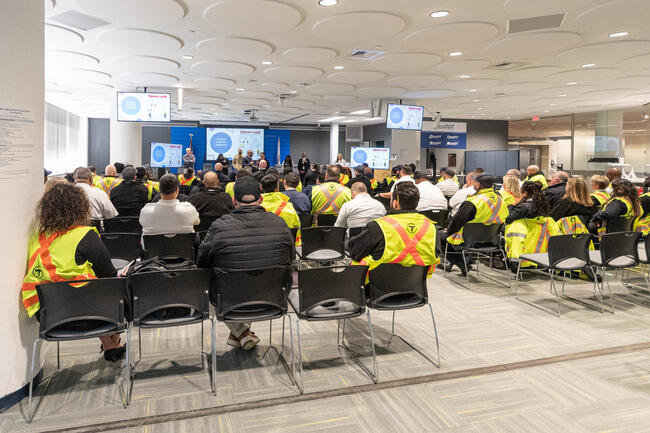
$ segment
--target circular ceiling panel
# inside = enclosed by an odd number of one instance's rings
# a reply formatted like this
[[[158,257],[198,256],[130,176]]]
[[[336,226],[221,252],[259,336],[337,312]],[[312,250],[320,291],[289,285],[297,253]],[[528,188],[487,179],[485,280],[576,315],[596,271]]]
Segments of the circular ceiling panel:
[[[77,68],[63,70],[59,77],[61,82],[74,83],[92,82],[99,83],[109,83],[112,78],[111,74],[101,71]]]
[[[436,86],[444,81],[446,79],[444,77],[435,75],[407,75],[403,76],[400,76],[389,79],[388,82],[391,85],[412,89],[421,88],[419,89],[430,88]]]
[[[486,47],[486,52],[494,58],[524,61],[546,55],[554,54],[573,46],[579,43],[582,39],[579,34],[570,32],[558,32],[525,33],[507,37],[494,42]]]
[[[444,62],[436,66],[436,69],[441,72],[449,74],[464,73],[473,72],[478,71],[484,69],[490,65],[489,61],[485,60],[463,60],[459,61]]]
[[[595,83],[608,80],[617,75],[618,70],[614,68],[582,68],[584,69],[566,71],[550,75],[549,79],[559,82],[575,82],[581,84]]]
[[[123,56],[111,58],[111,62],[118,70],[144,72],[149,71],[172,72],[180,68],[180,63],[177,62],[171,59],[152,56],[137,56]]]
[[[408,70],[416,72],[417,70],[428,69],[439,63],[442,59],[438,55],[423,53],[401,53],[397,54],[385,55],[373,61],[372,63],[374,67],[381,70],[396,71]]]
[[[575,48],[565,51],[557,55],[557,59],[563,63],[577,66],[582,64],[593,63],[615,66],[623,59],[643,54],[650,51],[650,41],[632,40],[623,40],[621,41],[613,41],[593,44]]]
[[[348,44],[368,42],[375,43],[387,40],[401,32],[406,26],[406,22],[400,17],[393,14],[382,12],[354,12],[331,16],[317,22],[313,27],[312,32],[317,38],[333,42],[338,42]]]
[[[254,106],[262,106],[269,103],[271,101],[266,99],[250,98],[245,98],[235,97],[230,100],[231,105],[232,104],[245,106],[249,105]]]
[[[44,28],[45,30],[45,41],[46,49],[76,48],[80,47],[84,40],[84,38],[81,34],[63,27],[46,23]]]
[[[288,90],[289,89],[289,85],[282,83],[267,82],[265,83],[261,83],[260,86],[262,88],[266,91],[267,90],[271,92],[278,93],[280,93]]]
[[[59,50],[47,50],[45,53],[45,57],[46,69],[57,69],[74,67],[81,68],[91,68],[96,67],[101,62],[98,58],[79,52]]]
[[[215,89],[230,88],[237,83],[233,80],[225,78],[209,77],[201,77],[194,80],[194,83],[199,87],[208,89],[208,90],[212,88]]]
[[[332,49],[315,47],[302,47],[300,48],[293,48],[286,50],[282,53],[283,57],[289,61],[300,63],[319,63],[328,61],[336,57],[338,53]]]
[[[582,95],[586,98],[603,99],[622,99],[628,94],[632,93],[639,90],[633,89],[602,89],[604,90],[599,90],[587,92]]]
[[[582,31],[592,31],[599,28],[604,35],[611,31],[617,31],[635,29],[643,30],[647,29],[648,16],[650,16],[650,3],[646,0],[616,0],[597,5],[589,9],[577,16],[573,25]]]
[[[227,60],[251,60],[258,61],[273,52],[273,47],[265,42],[243,38],[214,38],[203,40],[196,44],[197,52],[198,56],[204,59]]]
[[[138,85],[151,87],[152,86],[169,87],[179,82],[178,77],[166,74],[150,72],[130,72],[120,75],[120,79]]]
[[[329,95],[344,94],[352,92],[355,90],[354,86],[346,84],[315,84],[310,86],[306,87],[304,91],[309,94],[320,95]]]
[[[299,11],[289,5],[275,1],[261,0],[223,0],[217,2],[205,9],[203,15],[210,27],[210,32],[223,35],[256,36],[280,33],[294,28],[303,20]]]
[[[201,61],[203,62],[198,62],[192,65],[192,71],[199,74],[226,76],[236,76],[245,75],[251,73],[256,69],[252,66],[244,63],[223,61]]]
[[[371,97],[401,97],[405,93],[406,89],[397,87],[383,86],[373,86],[364,88],[358,90],[358,93],[364,96]]]
[[[450,49],[448,50],[460,49],[484,42],[498,35],[499,31],[498,27],[492,24],[480,22],[459,22],[455,23],[444,24],[419,30],[411,34],[406,37],[406,45],[412,49],[424,51],[438,50],[441,46]]]
[[[551,66],[539,66],[537,67],[531,67],[525,68],[509,71],[509,77],[517,79],[522,79],[537,78],[547,76],[552,74],[561,72],[563,68]]]
[[[273,99],[274,97],[273,93],[271,92],[253,91],[244,90],[246,91],[237,91],[236,94],[237,97],[251,98],[266,99]]]
[[[624,88],[626,87],[641,90],[647,89],[650,90],[650,76],[646,75],[636,75],[634,76],[630,76],[622,77],[614,79],[611,83],[614,86]]]
[[[459,91],[480,90],[485,90],[495,86],[500,83],[498,80],[488,79],[466,79],[464,80],[460,80],[450,81],[443,83],[443,87],[453,90]]]
[[[566,95],[566,97],[574,97],[579,96],[586,92],[596,90],[597,88],[596,86],[584,85],[572,85],[570,86],[558,87],[554,87],[540,90],[538,93],[539,95],[553,97],[557,97],[564,98],[559,95]]]
[[[194,96],[185,96],[183,99],[185,104],[220,104],[226,101],[226,99],[217,97]]]
[[[531,92],[535,92],[551,86],[552,85],[544,82],[524,82],[520,83],[512,83],[495,86],[490,90],[497,93],[513,94],[517,94]]]
[[[264,70],[264,75],[272,79],[291,81],[307,81],[315,79],[321,76],[323,73],[320,69],[307,67],[293,66],[278,66],[276,67],[272,67]]]
[[[350,102],[354,101],[359,98],[355,97],[357,96],[349,95],[326,95],[328,96],[324,96],[324,99],[332,103],[337,103]]]
[[[225,91],[217,89],[187,89],[185,92],[186,97],[209,97],[207,98],[225,96],[229,93]]]
[[[437,90],[419,90],[408,92],[403,95],[404,98],[413,99],[435,99],[446,98],[454,95],[453,91],[441,89]]]
[[[557,13],[561,13],[584,6],[593,1],[591,0],[547,0],[541,1],[519,0],[506,0],[504,6],[506,13],[518,16],[523,16],[528,17],[549,15]]]
[[[182,41],[174,36],[160,32],[154,31],[134,29],[108,29],[97,34],[97,39],[100,43],[108,45],[121,52],[136,53],[163,53],[180,49],[183,45]]]
[[[180,3],[174,0],[112,0],[108,1],[86,0],[76,0],[80,7],[86,12],[111,23],[123,26],[141,26],[144,18],[148,27],[177,22],[185,16],[186,10]]]
[[[355,84],[374,82],[379,81],[385,78],[386,74],[376,71],[344,71],[340,72],[337,72],[330,75],[326,78],[330,81],[338,83]]]
[[[633,57],[620,61],[619,66],[622,70],[633,70],[646,71],[650,70],[650,53],[646,53],[638,56]]]

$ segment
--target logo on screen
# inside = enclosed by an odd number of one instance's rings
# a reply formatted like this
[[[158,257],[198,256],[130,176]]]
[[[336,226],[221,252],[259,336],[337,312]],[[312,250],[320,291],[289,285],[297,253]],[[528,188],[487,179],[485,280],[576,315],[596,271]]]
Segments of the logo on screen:
[[[403,111],[399,108],[396,107],[392,109],[390,113],[390,117],[391,121],[395,124],[397,124],[401,123],[404,117]]]
[[[231,137],[227,134],[222,132],[218,132],[211,137],[210,142],[210,146],[212,150],[216,153],[225,153],[229,151],[232,147],[232,141]]]
[[[154,148],[153,155],[154,160],[159,163],[163,161],[164,161],[166,155],[165,150],[162,146],[156,146],[158,147]]]
[[[367,153],[361,150],[357,150],[353,155],[353,160],[358,163],[361,164],[365,163],[367,160]]]
[[[127,96],[129,97],[124,98],[121,105],[122,111],[129,115],[134,115],[139,112],[141,108],[141,104],[137,98],[132,96]]]

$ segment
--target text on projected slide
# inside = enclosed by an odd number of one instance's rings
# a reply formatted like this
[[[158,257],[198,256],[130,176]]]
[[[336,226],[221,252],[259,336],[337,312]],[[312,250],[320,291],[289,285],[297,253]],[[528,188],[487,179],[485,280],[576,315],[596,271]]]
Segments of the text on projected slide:
[[[242,149],[244,156],[248,150],[253,150],[253,159],[258,159],[260,153],[264,152],[264,129],[218,128],[207,128],[206,135],[206,160],[216,160],[220,153],[225,157],[231,159],[237,154],[239,149]]]
[[[375,148],[351,147],[352,165],[355,166],[363,165],[365,162],[371,169],[388,169],[390,162],[390,148]]]
[[[175,168],[182,167],[182,145],[151,142],[151,151],[150,166],[153,168]]]
[[[140,93],[118,92],[117,97],[117,106],[118,121],[149,122],[170,122],[170,112],[171,108],[170,104],[171,98],[169,93]]]

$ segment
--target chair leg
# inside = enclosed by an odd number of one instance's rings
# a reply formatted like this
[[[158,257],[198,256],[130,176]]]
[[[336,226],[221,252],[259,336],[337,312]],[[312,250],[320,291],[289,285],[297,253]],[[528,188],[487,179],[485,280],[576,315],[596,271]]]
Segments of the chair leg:
[[[374,333],[369,309],[367,309],[367,318],[368,324],[371,340],[371,344],[373,359],[373,375],[372,379],[374,383],[378,383],[378,374],[376,356],[376,351],[374,337]]]
[[[515,276],[514,293],[515,298],[517,295],[517,288],[520,273],[521,265],[521,259],[518,260],[518,264],[517,271]]]
[[[301,343],[300,328],[300,319],[296,320],[297,326],[297,340],[298,362],[298,368],[299,378],[296,382],[298,389],[301,394],[304,392],[303,364],[302,353]]]
[[[560,309],[560,305],[559,298],[554,278],[555,274],[555,271],[551,270],[549,271],[550,275],[550,278],[551,294],[555,294],[556,303],[557,311],[557,315],[559,318],[561,314]]]
[[[30,374],[29,393],[28,407],[27,422],[31,423],[33,419],[32,407],[33,385],[34,367],[36,355],[37,345],[42,339],[38,338],[34,341],[33,346],[31,364]]]
[[[202,320],[201,323],[201,357],[202,369],[205,367],[204,360],[204,320]]]
[[[432,320],[436,342],[437,360],[437,366],[439,369],[440,363],[440,354],[439,341],[435,319],[432,307],[430,303],[428,303]]]
[[[389,339],[388,344],[392,343],[391,342],[393,337],[397,338],[407,345],[412,349],[418,353],[428,361],[435,366],[439,368],[440,366],[438,357],[438,362],[433,360],[422,351],[416,347],[400,335],[393,333]],[[433,319],[433,312],[431,307],[429,303],[430,308],[430,312],[431,312],[434,323],[434,331],[436,338],[437,342],[437,329],[435,325],[435,319]],[[438,341],[437,343],[437,353],[439,358],[439,353]]]
[[[601,308],[601,313],[604,313],[604,307],[603,303],[602,292],[598,284],[598,279],[597,268],[595,267],[590,267],[590,270],[591,268],[594,279],[594,292],[598,298]]]
[[[134,379],[135,369],[135,365],[131,366],[131,358],[130,354],[131,342],[131,327],[127,325],[126,334],[127,339],[126,343],[125,366],[125,379],[126,384],[125,395],[125,399],[123,404],[124,408],[128,407],[130,403],[131,396]]]
[[[291,317],[288,313],[287,315],[289,322],[289,327],[290,345],[291,355],[292,371],[291,380],[292,378],[292,383],[297,385],[296,374],[295,367],[296,369],[295,363],[296,365],[293,339],[292,322]],[[283,327],[283,336],[284,334],[284,325]],[[284,322],[284,317],[283,319],[283,324]],[[284,347],[283,345],[283,349],[284,351]],[[297,320],[299,320],[298,317]]]
[[[141,360],[142,356],[142,344],[141,329],[142,328],[138,327],[138,343],[139,355],[138,362]]]
[[[602,269],[602,280],[601,287],[606,283],[608,289],[610,301],[610,305],[612,310],[612,315],[615,312],[614,307],[613,300],[613,296],[610,285],[608,281],[606,282],[606,274],[604,266]]]
[[[464,249],[461,253],[465,270],[467,282],[467,289],[470,290],[470,277]]]
[[[57,341],[57,373],[60,369],[60,343],[61,342]]]
[[[217,362],[216,357],[216,317],[211,317],[212,325],[211,348],[211,388],[214,395],[216,396],[216,374],[217,370],[216,366]]]

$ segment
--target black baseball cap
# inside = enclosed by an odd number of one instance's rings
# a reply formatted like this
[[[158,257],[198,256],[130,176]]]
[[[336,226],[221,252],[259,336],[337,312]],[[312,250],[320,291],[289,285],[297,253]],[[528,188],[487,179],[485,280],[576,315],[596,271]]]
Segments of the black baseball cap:
[[[261,190],[259,182],[254,178],[250,176],[246,176],[237,180],[234,186],[234,196],[236,200],[241,203],[248,204],[252,203],[260,199],[261,194]],[[255,198],[252,200],[243,200],[243,196],[249,196],[249,195]]]
[[[49,176],[52,172],[46,169],[44,169],[44,176]]]

